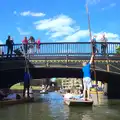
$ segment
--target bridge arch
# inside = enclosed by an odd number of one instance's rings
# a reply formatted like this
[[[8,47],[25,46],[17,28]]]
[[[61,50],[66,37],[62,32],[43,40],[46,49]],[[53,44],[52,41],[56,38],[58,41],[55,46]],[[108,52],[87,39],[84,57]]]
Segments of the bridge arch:
[[[64,78],[64,77],[73,78],[82,78],[83,76],[83,74],[81,68],[30,68],[30,72],[31,74],[33,79],[49,78],[55,77],[59,77]],[[21,82],[23,82],[24,78],[24,68],[18,68],[20,69],[15,69],[0,71],[0,88],[3,88],[10,87],[15,84]],[[104,81],[106,80],[107,82],[108,73],[104,71],[100,71],[96,70],[97,76],[97,80],[104,80]],[[94,80],[93,75],[93,71],[92,73],[92,77]]]
[[[77,78],[82,78],[82,76],[83,74],[81,69],[79,68],[30,68],[30,72],[33,74],[31,74],[33,78],[33,79],[46,78],[59,77],[64,78],[62,77]],[[120,98],[120,92],[119,88],[120,82],[120,74],[118,74],[102,71],[96,70],[97,78],[97,80],[101,80],[102,82],[102,80],[108,83],[108,97],[113,99],[114,98],[118,98],[116,99]],[[13,85],[20,82],[23,82],[24,74],[24,68],[18,68],[20,69],[16,69],[0,71],[0,88],[9,88]],[[93,77],[93,71],[92,73],[92,79]]]

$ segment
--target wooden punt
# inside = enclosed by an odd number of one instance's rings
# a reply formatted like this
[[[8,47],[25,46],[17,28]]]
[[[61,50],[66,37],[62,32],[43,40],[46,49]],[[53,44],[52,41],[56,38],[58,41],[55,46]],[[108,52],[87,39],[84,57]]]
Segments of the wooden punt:
[[[87,100],[87,101],[80,99],[82,100],[65,100],[64,103],[69,106],[92,106],[93,105],[93,101],[91,100]]]
[[[41,91],[40,90],[40,94],[48,94],[48,91],[43,92]]]
[[[104,94],[104,92],[102,91],[91,91],[90,94]]]
[[[8,100],[0,101],[0,105],[1,107],[11,105],[21,104],[25,103],[32,102],[34,101],[34,97],[30,98],[24,98],[18,99]]]

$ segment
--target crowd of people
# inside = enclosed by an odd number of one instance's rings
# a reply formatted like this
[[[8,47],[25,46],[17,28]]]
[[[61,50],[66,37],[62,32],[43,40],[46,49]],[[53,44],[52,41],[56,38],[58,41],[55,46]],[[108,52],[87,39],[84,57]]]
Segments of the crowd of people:
[[[22,39],[22,47],[21,45],[20,49],[17,49],[13,51],[14,42],[12,37],[10,36],[9,35],[6,41],[7,51],[7,57],[10,57],[8,56],[12,57],[12,53],[15,52],[17,55],[17,53],[20,54],[17,52],[23,52],[27,53],[29,49],[29,53],[32,53],[30,54],[37,52],[35,53],[40,53],[40,46],[41,42],[40,39],[36,40],[35,39],[33,36],[30,36],[29,40],[27,37],[24,37],[23,41]],[[36,52],[35,50],[36,47]]]
[[[101,46],[101,52],[104,56],[106,54],[107,46],[107,39],[105,35],[106,34],[103,34],[101,40],[100,38]],[[91,40],[93,47],[93,51],[94,53],[98,53],[99,51],[97,47],[96,41],[97,37],[96,34],[94,37],[93,35],[92,42]]]
[[[40,53],[40,46],[41,42],[40,39],[36,40],[35,39],[33,36],[30,36],[29,40],[27,37],[24,37],[23,41],[22,39],[22,45],[24,46],[21,46],[21,51],[25,51],[23,52],[27,53],[29,52],[30,54],[35,53]],[[13,51],[13,47],[14,43],[13,38],[10,36],[9,35],[7,41],[6,39],[7,53],[7,57],[10,55],[11,58],[13,52],[16,52],[16,53],[19,51],[15,50]],[[103,34],[101,40],[100,38],[101,46],[101,52],[104,56],[106,54],[107,46],[107,39],[105,35],[106,34]],[[97,37],[96,35],[94,36],[93,37],[91,41],[93,46],[93,51],[94,53],[98,53],[99,51],[97,47],[96,41]]]

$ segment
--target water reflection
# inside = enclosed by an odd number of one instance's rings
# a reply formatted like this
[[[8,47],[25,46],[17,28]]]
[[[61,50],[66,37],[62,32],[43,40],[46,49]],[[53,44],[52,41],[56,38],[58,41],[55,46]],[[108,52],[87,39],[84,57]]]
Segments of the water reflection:
[[[120,120],[120,107],[118,104],[113,106],[107,104],[103,102],[102,102],[103,104],[98,106],[92,107],[68,107],[68,106],[63,104],[63,97],[56,93],[50,93],[47,95],[42,95],[40,96],[38,101],[34,103],[25,104],[13,106],[2,108],[0,110],[0,120],[102,120]],[[42,103],[41,101],[42,98]],[[114,103],[116,103],[115,101]]]

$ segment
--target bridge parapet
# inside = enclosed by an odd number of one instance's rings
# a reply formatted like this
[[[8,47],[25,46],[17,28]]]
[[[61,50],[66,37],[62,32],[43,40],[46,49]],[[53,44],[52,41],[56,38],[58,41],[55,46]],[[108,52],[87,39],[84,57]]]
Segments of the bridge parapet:
[[[91,43],[89,42],[56,42],[54,43],[41,43],[40,46],[40,51],[37,49],[36,44],[32,44],[33,46],[34,48],[34,52],[32,54],[36,55],[37,56],[43,56],[41,55],[46,56],[44,55],[51,56],[62,56],[66,55],[73,56],[90,56],[91,54]],[[107,45],[106,53],[109,55],[116,55],[117,49],[117,47],[120,47],[120,43],[118,42],[108,42]],[[5,45],[0,45],[0,50],[1,56],[6,56],[7,52],[7,46]],[[21,48],[22,44],[14,44],[13,47],[13,56],[17,55],[15,54],[15,50],[19,49],[21,51],[23,50]],[[101,42],[97,42],[96,44],[97,46],[98,51],[99,49],[99,53],[96,54],[99,56],[101,56]],[[29,53],[30,46],[31,44],[29,44],[27,46],[28,49],[26,50],[29,52],[26,52],[30,55],[31,53]]]

